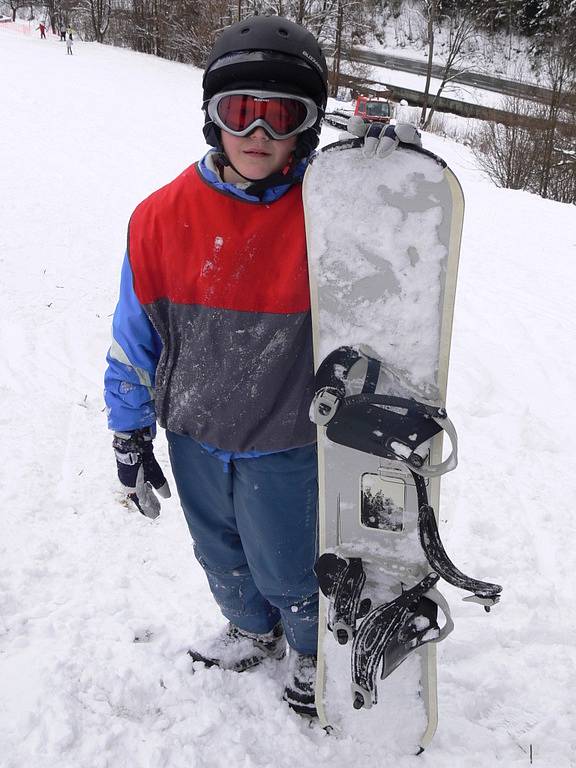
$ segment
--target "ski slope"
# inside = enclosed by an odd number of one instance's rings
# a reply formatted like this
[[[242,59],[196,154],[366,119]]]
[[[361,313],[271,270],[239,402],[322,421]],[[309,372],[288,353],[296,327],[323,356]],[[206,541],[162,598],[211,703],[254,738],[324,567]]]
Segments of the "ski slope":
[[[347,768],[353,764],[393,768],[528,766],[563,768],[576,765],[575,518],[574,442],[576,227],[576,209],[520,192],[499,190],[484,178],[467,148],[426,134],[424,146],[444,156],[462,181],[467,207],[455,321],[448,407],[460,435],[460,467],[443,481],[442,533],[447,548],[463,571],[504,584],[503,601],[489,615],[460,600],[462,594],[446,586],[457,629],[439,648],[440,725],[430,749],[420,757],[396,756],[394,745],[330,736],[299,718],[281,702],[283,666],[271,663],[242,675],[212,669],[193,672],[185,650],[193,639],[223,625],[198,565],[176,497],[164,503],[162,515],[155,523],[128,511],[117,502],[115,467],[103,411],[102,380],[129,216],[136,203],[204,153],[199,70],[118,49],[78,42],[71,57],[60,43],[0,30],[0,68],[3,73],[0,143],[0,344],[2,360],[0,470],[2,501],[0,544],[0,765],[4,768],[245,768]],[[159,436],[157,456],[168,471],[166,444]],[[334,129],[325,129],[324,142],[337,138]]]

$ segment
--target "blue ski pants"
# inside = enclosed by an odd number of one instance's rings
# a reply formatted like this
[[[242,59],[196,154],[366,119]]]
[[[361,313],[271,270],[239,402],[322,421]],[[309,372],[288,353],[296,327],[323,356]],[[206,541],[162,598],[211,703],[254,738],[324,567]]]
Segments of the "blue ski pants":
[[[232,459],[228,466],[189,437],[167,432],[171,464],[181,503],[194,544],[195,555],[205,571],[213,596],[225,617],[240,628],[250,632],[267,633],[281,620],[290,646],[301,653],[316,654],[318,615],[318,585],[313,569],[317,555],[317,469],[316,446],[309,446],[253,458]]]

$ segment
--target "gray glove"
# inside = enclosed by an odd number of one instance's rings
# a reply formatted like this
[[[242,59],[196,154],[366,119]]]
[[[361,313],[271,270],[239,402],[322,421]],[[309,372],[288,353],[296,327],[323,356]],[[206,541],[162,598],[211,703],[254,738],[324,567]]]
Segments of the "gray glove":
[[[347,132],[360,138],[364,137],[363,156],[369,158],[376,157],[383,158],[391,154],[400,142],[421,147],[422,145],[420,133],[415,126],[405,123],[399,123],[395,125],[385,125],[377,123],[368,124],[358,115],[350,117],[347,124]]]
[[[160,515],[160,503],[155,494],[153,488],[161,498],[169,498],[171,494],[169,486],[161,469],[153,453],[153,434],[149,427],[125,433],[114,432],[113,446],[116,458],[118,476],[128,503],[133,505],[140,513],[149,518],[154,519]]]

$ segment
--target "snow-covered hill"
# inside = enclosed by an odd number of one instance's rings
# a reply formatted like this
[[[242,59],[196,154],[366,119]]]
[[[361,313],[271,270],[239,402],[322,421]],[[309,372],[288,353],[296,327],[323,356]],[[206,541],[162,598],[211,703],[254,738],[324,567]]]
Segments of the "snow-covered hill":
[[[2,354],[0,480],[2,499],[0,546],[0,763],[3,768],[293,768],[343,768],[356,765],[486,768],[530,765],[551,768],[575,766],[576,614],[574,587],[576,525],[572,502],[576,493],[573,400],[576,384],[574,296],[576,273],[576,209],[522,193],[497,189],[483,177],[468,149],[427,134],[424,145],[444,156],[462,180],[467,203],[449,394],[449,411],[460,432],[461,466],[444,481],[442,517],[446,545],[463,570],[504,584],[503,602],[489,615],[461,601],[456,590],[446,589],[457,622],[454,634],[440,647],[440,727],[430,750],[421,757],[394,757],[394,744],[337,739],[309,726],[280,703],[283,668],[270,665],[242,675],[212,669],[191,673],[186,644],[222,623],[193,555],[187,529],[175,498],[166,504],[156,523],[126,511],[114,498],[115,468],[103,412],[102,379],[128,219],[133,205],[201,155],[200,71],[127,51],[78,42],[71,57],[58,42],[0,31],[0,68],[3,73],[0,143],[0,349]],[[159,437],[159,458],[167,468],[165,442]],[[335,130],[325,129],[325,142],[335,140]]]

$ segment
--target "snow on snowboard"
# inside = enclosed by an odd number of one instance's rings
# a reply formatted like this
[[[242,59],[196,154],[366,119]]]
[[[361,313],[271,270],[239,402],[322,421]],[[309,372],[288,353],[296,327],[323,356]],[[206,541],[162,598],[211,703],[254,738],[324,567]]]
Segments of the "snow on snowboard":
[[[464,202],[459,182],[443,161],[425,150],[402,144],[385,158],[364,158],[361,139],[353,139],[326,147],[308,168],[303,189],[309,257],[317,392],[310,413],[318,428],[320,515],[318,575],[321,593],[316,703],[321,723],[343,733],[372,739],[377,732],[391,750],[406,753],[421,751],[429,744],[437,724],[435,645],[452,630],[449,606],[435,587],[440,577],[472,593],[469,598],[489,609],[498,599],[501,587],[464,576],[446,555],[437,530],[440,476],[457,465],[457,437],[445,409],[449,352]],[[443,433],[450,437],[451,449],[443,460]]]

